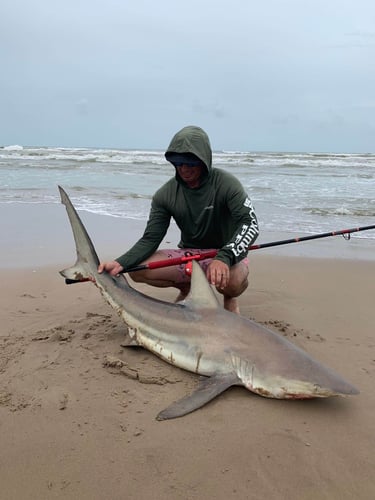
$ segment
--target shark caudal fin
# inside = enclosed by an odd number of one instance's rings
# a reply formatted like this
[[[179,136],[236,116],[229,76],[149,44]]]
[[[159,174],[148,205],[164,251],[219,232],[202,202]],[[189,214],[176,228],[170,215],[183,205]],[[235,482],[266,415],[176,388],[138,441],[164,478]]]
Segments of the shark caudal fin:
[[[84,281],[93,276],[97,269],[99,264],[99,260],[94,247],[88,234],[79,216],[71,202],[67,194],[62,187],[58,186],[60,194],[61,201],[65,206],[71,225],[76,246],[77,258],[75,265],[60,272],[60,274],[69,280],[78,281]]]

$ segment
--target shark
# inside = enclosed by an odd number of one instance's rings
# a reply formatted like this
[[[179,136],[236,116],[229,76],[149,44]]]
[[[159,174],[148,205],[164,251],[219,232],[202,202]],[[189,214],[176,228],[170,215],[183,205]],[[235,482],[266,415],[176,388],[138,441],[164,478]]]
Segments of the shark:
[[[128,327],[128,345],[143,347],[170,364],[201,376],[194,391],[169,405],[156,416],[157,420],[166,420],[184,416],[202,407],[232,386],[241,386],[260,396],[279,399],[306,399],[359,394],[359,390],[333,370],[316,360],[303,350],[281,335],[252,320],[225,310],[221,305],[199,264],[193,260],[190,293],[183,302],[173,303],[156,299],[137,290],[130,285],[124,274],[114,277],[107,273],[98,273],[99,260],[92,242],[78,214],[65,190],[59,186],[61,201],[65,206],[75,241],[77,257],[74,265],[59,272],[69,282],[91,281],[97,286],[105,300],[112,306]]]

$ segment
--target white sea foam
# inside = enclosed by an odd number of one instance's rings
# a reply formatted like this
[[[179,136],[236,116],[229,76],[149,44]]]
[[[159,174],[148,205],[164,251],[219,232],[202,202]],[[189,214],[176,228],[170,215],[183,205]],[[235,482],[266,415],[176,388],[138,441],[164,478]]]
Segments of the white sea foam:
[[[335,230],[345,227],[365,226],[373,223],[375,212],[374,188],[375,180],[375,154],[275,153],[218,151],[213,153],[213,165],[232,173],[240,179],[253,201],[260,224],[261,230],[296,233]],[[155,150],[150,151],[92,148],[46,148],[11,145],[0,149],[0,203],[59,203],[57,185],[60,184],[67,189],[74,202],[80,209],[108,216],[147,219],[153,192],[174,174],[174,169],[165,159],[164,152]],[[375,236],[369,231],[364,237]]]
[[[3,149],[6,151],[18,151],[23,150],[23,146],[19,145],[8,145],[10,146],[5,146]]]

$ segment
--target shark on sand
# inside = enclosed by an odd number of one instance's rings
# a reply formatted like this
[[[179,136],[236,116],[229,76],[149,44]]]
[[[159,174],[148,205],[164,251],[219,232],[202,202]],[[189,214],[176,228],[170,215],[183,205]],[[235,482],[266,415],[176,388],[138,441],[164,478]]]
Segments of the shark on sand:
[[[358,390],[334,371],[315,360],[303,350],[273,331],[251,320],[223,309],[198,263],[193,260],[193,268],[190,293],[183,302],[173,303],[162,301],[148,296],[132,288],[124,275],[113,277],[107,273],[98,274],[99,260],[93,245],[81,220],[65,191],[59,187],[62,202],[66,208],[76,244],[77,260],[73,266],[60,272],[67,280],[80,281],[92,281],[99,289],[103,297],[117,312],[129,328],[129,345],[141,346],[173,365],[202,376],[196,388],[192,393],[173,403],[156,416],[159,421],[183,416],[201,407],[232,386],[243,386],[252,392],[265,397],[281,399],[305,399],[358,394]]]

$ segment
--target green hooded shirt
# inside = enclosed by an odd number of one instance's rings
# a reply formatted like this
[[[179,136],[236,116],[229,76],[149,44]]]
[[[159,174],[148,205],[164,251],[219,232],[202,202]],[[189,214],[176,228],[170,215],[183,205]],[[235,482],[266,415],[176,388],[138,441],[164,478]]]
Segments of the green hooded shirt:
[[[165,183],[153,196],[149,218],[143,235],[133,247],[116,260],[126,269],[138,265],[153,254],[158,248],[168,229],[172,217],[181,231],[180,248],[219,249],[216,258],[232,266],[247,256],[249,246],[253,244],[259,233],[257,219],[250,199],[238,179],[228,172],[212,167],[212,152],[208,136],[201,128],[189,125],[178,132],[173,138],[165,154],[167,160],[170,153],[192,153],[200,159],[206,167],[198,188],[189,188],[179,176],[176,169],[176,175]]]

